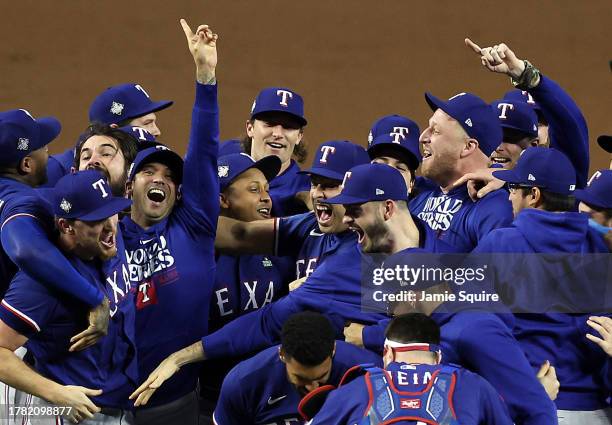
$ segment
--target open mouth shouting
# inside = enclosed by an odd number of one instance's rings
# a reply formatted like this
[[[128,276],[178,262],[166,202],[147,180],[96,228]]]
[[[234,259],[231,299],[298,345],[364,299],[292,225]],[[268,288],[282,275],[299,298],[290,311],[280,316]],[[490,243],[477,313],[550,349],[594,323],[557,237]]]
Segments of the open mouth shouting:
[[[112,230],[103,230],[100,236],[100,240],[99,240],[101,245],[104,249],[109,250],[114,249],[116,245],[115,232]]]
[[[322,226],[330,226],[332,221],[333,215],[333,210],[331,206],[332,205],[316,202],[314,209],[318,223]]]
[[[365,237],[365,232],[358,226],[354,224],[353,224],[349,226],[349,229],[356,233],[358,236],[358,243],[360,244],[364,241]]]
[[[148,190],[146,194],[148,199],[154,203],[159,204],[166,200],[167,196],[166,192],[162,189],[158,187],[153,187]]]
[[[422,151],[422,156],[423,160],[429,159],[432,155],[432,153],[429,149],[423,148]]]
[[[490,158],[491,163],[497,164],[501,164],[504,168],[508,168],[506,164],[509,164],[512,160],[508,157],[503,156],[499,156],[494,153]]]

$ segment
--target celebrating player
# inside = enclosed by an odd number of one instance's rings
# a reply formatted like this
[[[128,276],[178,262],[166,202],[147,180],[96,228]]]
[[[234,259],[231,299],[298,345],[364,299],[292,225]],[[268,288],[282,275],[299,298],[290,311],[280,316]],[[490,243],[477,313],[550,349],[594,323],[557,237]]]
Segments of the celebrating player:
[[[460,367],[442,364],[442,354],[440,350],[440,330],[435,321],[417,312],[395,317],[389,324],[385,332],[384,358],[384,370],[371,366],[352,370],[344,378],[340,387],[329,394],[323,406],[309,424],[348,425],[359,423],[369,418],[369,423],[377,423],[383,419],[387,421],[419,421],[423,423],[474,424],[512,424],[506,405],[492,386],[480,376]]]
[[[281,159],[281,168],[279,174],[269,181],[273,208],[272,215],[278,217],[289,216],[307,211],[309,183],[306,176],[298,174],[300,170],[297,164],[291,157],[297,156],[300,161],[306,158],[306,151],[302,143],[304,131],[307,121],[304,117],[304,105],[302,97],[297,93],[289,89],[273,87],[262,90],[253,102],[250,119],[246,123],[246,138],[242,140],[244,151],[249,154],[257,161],[266,156],[275,155]]]
[[[63,415],[76,422],[94,418],[105,423],[131,423],[127,396],[138,380],[134,336],[134,303],[128,282],[118,287],[116,276],[104,274],[99,260],[109,260],[117,255],[116,231],[118,219],[117,214],[132,204],[129,200],[112,196],[108,183],[98,171],[90,170],[64,176],[58,182],[50,195],[50,200],[56,219],[56,226],[59,233],[57,244],[73,267],[99,290],[111,294],[111,319],[106,337],[84,351],[69,353],[71,336],[79,331],[84,313],[82,306],[73,298],[46,288],[23,272],[18,272],[0,305],[0,380],[22,391],[35,396],[33,400],[26,393],[18,403],[42,407],[53,405],[63,408],[45,421],[32,418],[32,423],[58,423]],[[33,369],[12,352],[26,343],[34,361]]]
[[[329,320],[323,315],[312,312],[302,312],[294,315],[287,319],[282,327],[281,344],[267,349],[239,364],[228,374],[224,381],[219,402],[214,413],[214,425],[257,425],[272,424],[285,425],[302,423],[298,413],[298,404],[304,395],[324,385],[338,385],[345,372],[352,367],[362,363],[381,364],[380,358],[373,353],[355,347],[341,341],[335,341],[335,332]]]
[[[604,401],[612,386],[607,373],[607,356],[597,350],[595,346],[584,341],[585,325],[591,311],[600,311],[610,306],[602,303],[609,288],[608,261],[599,269],[596,262],[589,262],[588,269],[599,271],[586,281],[587,269],[580,267],[583,253],[609,253],[600,233],[589,227],[587,215],[575,212],[575,199],[572,195],[576,186],[576,174],[569,159],[555,148],[529,148],[521,157],[513,170],[494,171],[494,176],[508,183],[515,219],[510,227],[493,231],[477,247],[476,252],[503,253],[507,255],[494,257],[507,264],[512,257],[523,259],[520,263],[530,276],[522,276],[515,267],[508,270],[511,277],[504,279],[510,295],[504,299],[514,310],[533,314],[516,314],[515,335],[535,370],[546,360],[555,366],[561,387],[556,402],[559,418],[570,424],[588,423],[603,424],[612,419],[612,412]],[[539,256],[509,256],[508,253],[529,253],[566,254],[565,258],[558,255],[554,261],[530,262],[530,258],[537,260]],[[573,268],[580,272],[572,274]]]
[[[423,154],[421,172],[423,176],[433,181],[438,187],[423,189],[410,203],[411,212],[424,221],[437,233],[439,238],[452,245],[462,252],[470,252],[484,236],[497,227],[507,226],[512,220],[511,206],[504,191],[498,191],[474,203],[470,198],[466,184],[454,187],[453,183],[466,173],[488,167],[488,158],[502,140],[502,133],[499,121],[490,106],[479,98],[469,93],[459,93],[445,102],[427,93],[426,100],[434,113],[420,138]]]
[[[130,280],[137,291],[136,304],[137,309],[136,328],[140,376],[145,377],[169,354],[196,341],[207,332],[208,314],[215,269],[213,248],[216,222],[219,210],[219,198],[217,174],[218,124],[217,89],[215,74],[217,59],[216,42],[218,38],[207,25],[200,25],[194,34],[185,21],[180,20],[196,66],[196,97],[192,115],[190,140],[184,163],[181,157],[163,146],[148,148],[139,152],[129,171],[126,193],[134,201],[130,216],[122,219],[121,228],[125,242],[130,271]],[[156,424],[176,423],[191,424],[198,422],[197,367],[185,367],[152,401],[152,408],[136,410],[135,417],[137,423]]]

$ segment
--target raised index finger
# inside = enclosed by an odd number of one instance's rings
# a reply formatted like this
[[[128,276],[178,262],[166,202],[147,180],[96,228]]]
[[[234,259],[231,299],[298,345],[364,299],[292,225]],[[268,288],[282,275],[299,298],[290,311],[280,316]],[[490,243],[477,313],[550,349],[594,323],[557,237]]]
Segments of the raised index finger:
[[[465,44],[469,47],[476,53],[481,54],[481,48],[471,40],[469,38],[465,38]]]
[[[190,40],[194,35],[190,27],[186,21],[185,19],[180,19],[180,23],[188,40]]]

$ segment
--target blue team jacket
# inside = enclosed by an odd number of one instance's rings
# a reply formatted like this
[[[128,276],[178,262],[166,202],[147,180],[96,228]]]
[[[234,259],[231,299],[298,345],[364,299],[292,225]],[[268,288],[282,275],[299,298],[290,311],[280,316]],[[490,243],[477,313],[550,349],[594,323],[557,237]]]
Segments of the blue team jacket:
[[[421,219],[436,233],[438,238],[455,247],[460,252],[471,252],[483,237],[496,228],[509,226],[513,219],[512,206],[508,199],[508,193],[504,190],[495,191],[474,203],[469,196],[466,185],[455,188],[445,195],[439,187],[426,188],[423,184],[423,188],[415,198],[410,201],[409,206],[411,213]]]
[[[577,286],[581,276],[570,277],[565,269],[559,270],[560,278],[553,281],[557,285],[552,288],[548,272],[554,271],[555,263],[539,262],[533,266],[527,261],[521,268],[530,275],[529,281],[509,278],[503,281],[499,292],[511,291],[513,295],[505,300],[514,311],[536,312],[540,314],[516,313],[515,334],[535,371],[547,359],[555,368],[561,385],[556,404],[559,409],[570,410],[596,410],[606,406],[605,400],[611,389],[610,360],[597,345],[584,338],[586,333],[597,333],[585,324],[589,314],[578,301],[587,299],[582,296],[588,289],[593,307],[599,305],[597,297],[604,298],[609,290],[610,275],[601,275],[601,286],[589,283],[590,288]],[[509,253],[521,253],[529,260],[533,253],[574,253],[578,254],[599,253],[609,253],[601,235],[588,227],[588,216],[575,212],[557,213],[528,208],[521,211],[510,228],[494,230],[478,247],[474,252]],[[565,308],[570,314],[559,313],[557,308]],[[515,261],[516,255],[509,255],[510,260]],[[514,276],[520,271],[514,266]],[[540,310],[528,309],[532,306]],[[546,313],[554,308],[555,312]]]
[[[210,302],[215,276],[214,243],[219,207],[219,199],[217,171],[218,123],[217,86],[197,84],[195,104],[193,109],[190,139],[183,169],[182,196],[168,217],[145,230],[126,216],[121,222],[130,270],[130,279],[136,290],[136,329],[140,375],[142,381],[170,354],[192,344],[207,333]],[[193,364],[184,367],[159,389],[148,404],[153,406],[170,402],[177,399],[196,388],[199,365]]]
[[[87,310],[76,300],[63,293],[44,287],[21,271],[17,273],[0,306],[0,319],[16,331],[29,338],[25,346],[34,358],[34,368],[42,375],[64,385],[74,385],[103,390],[102,394],[91,398],[96,405],[103,407],[129,409],[133,403],[127,398],[139,382],[134,337],[134,304],[129,282],[122,278],[126,269],[124,258],[118,256],[103,265],[96,261],[86,262],[70,255],[69,261],[86,279],[103,292],[110,299],[111,317],[107,335],[95,345],[83,351],[69,353],[70,338],[85,329]]]
[[[223,425],[296,425],[304,424],[298,412],[298,405],[302,396],[288,380],[285,364],[279,359],[279,346],[274,346],[264,350],[253,357],[238,364],[226,377],[223,384],[220,398],[214,413],[215,424]],[[347,370],[356,365],[363,363],[371,363],[377,366],[382,366],[382,359],[373,353],[356,347],[341,341],[337,341],[335,354],[332,361],[331,374],[326,384],[337,386]]]
[[[456,374],[456,385],[452,397],[456,417],[462,425],[509,425],[513,423],[509,416],[504,402],[491,385],[484,379],[478,375],[464,369],[457,369]],[[364,417],[370,397],[364,376],[362,376],[331,392],[318,414],[313,418],[312,425],[318,424],[325,425],[349,425],[358,424]],[[411,398],[409,393],[423,391],[435,371],[440,369],[441,365],[406,364],[393,362],[386,369],[390,374],[393,382],[399,391],[408,392],[404,397]],[[410,410],[405,410],[408,415]]]

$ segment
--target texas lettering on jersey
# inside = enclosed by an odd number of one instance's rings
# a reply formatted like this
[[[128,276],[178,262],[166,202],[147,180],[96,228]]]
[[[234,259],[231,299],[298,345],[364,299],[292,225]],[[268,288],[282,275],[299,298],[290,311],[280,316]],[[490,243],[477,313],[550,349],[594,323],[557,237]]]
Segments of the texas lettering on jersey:
[[[161,234],[158,239],[155,238],[140,242],[144,246],[133,250],[126,250],[126,256],[129,266],[129,279],[137,292],[136,299],[137,308],[140,309],[157,303],[157,287],[177,281],[179,277],[175,264],[175,260],[168,247],[166,238]]]
[[[272,302],[274,298],[274,288],[275,284],[274,281],[265,282],[251,281],[253,282],[243,281],[241,287],[241,299],[247,299],[246,303],[242,303],[240,307],[243,312],[252,311]],[[229,290],[227,287],[215,291],[216,302],[219,309],[219,314],[221,317],[233,314],[235,310],[231,309],[227,309],[225,305],[230,302],[229,295]],[[264,295],[262,300],[262,295]]]
[[[125,263],[121,263],[121,268],[118,267],[107,273],[106,280],[107,288],[112,289],[112,295],[108,291],[108,295],[110,307],[110,317],[112,318],[117,311],[119,304],[131,290],[131,286],[128,268]]]
[[[426,222],[431,229],[435,231],[443,231],[448,230],[455,215],[461,208],[464,200],[450,198],[446,195],[428,198],[422,211],[418,214],[418,218]]]
[[[303,259],[298,259],[296,262],[296,280],[304,277],[308,277],[315,271],[318,260],[318,256],[313,258]]]

